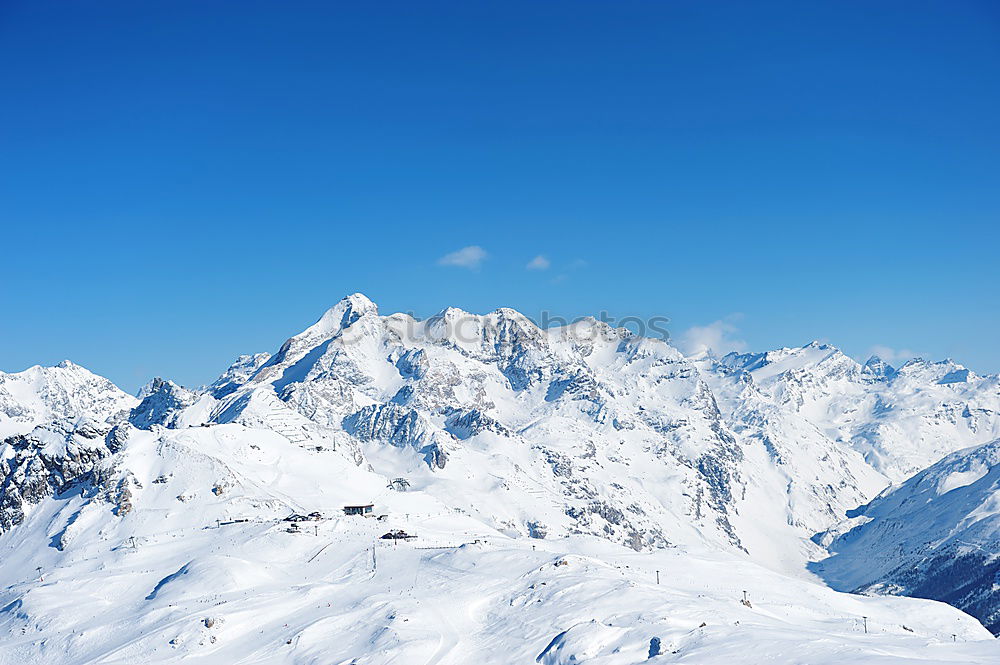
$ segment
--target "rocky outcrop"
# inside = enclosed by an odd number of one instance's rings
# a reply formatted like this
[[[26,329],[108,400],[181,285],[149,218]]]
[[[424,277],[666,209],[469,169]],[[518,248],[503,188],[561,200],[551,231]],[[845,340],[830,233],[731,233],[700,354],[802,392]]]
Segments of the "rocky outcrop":
[[[271,357],[269,353],[255,353],[257,354],[240,355],[234,363],[214,382],[209,387],[209,391],[213,397],[220,399],[232,393],[247,382],[261,366],[265,364]]]
[[[198,395],[162,378],[155,378],[147,388],[145,398],[130,412],[128,420],[131,424],[141,429],[148,429],[155,425],[159,425],[167,427],[176,427],[183,411],[195,403],[198,399]]]
[[[36,428],[28,434],[16,435],[5,440],[0,445],[0,531],[7,530],[22,522],[32,506],[81,484],[93,481],[92,474],[97,464],[110,454],[99,429],[89,423],[79,428],[63,422]]]
[[[415,410],[390,403],[368,406],[345,418],[343,422],[344,430],[362,441],[381,441],[400,448],[411,447],[421,454],[431,468],[443,468],[448,460],[447,445],[447,435],[436,430]]]

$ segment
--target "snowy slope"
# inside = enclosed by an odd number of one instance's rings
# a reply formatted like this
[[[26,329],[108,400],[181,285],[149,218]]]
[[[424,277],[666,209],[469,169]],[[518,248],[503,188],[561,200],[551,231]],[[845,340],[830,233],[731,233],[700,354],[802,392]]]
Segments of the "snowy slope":
[[[111,453],[105,440],[114,424],[125,419],[138,401],[106,380],[67,360],[54,367],[33,367],[20,373],[0,374],[0,511],[0,532],[19,524],[33,505],[54,494],[60,493],[90,473],[95,462]]]
[[[788,348],[757,354],[729,354],[713,366],[717,374],[729,377],[729,383],[752,383],[772,413],[768,420],[783,420],[790,427],[815,429],[817,435],[857,451],[872,468],[896,483],[953,451],[1000,437],[1000,376],[980,376],[951,360],[933,363],[916,358],[897,370],[875,357],[861,365],[832,346],[815,342],[800,348]],[[738,397],[732,411],[747,407]],[[736,419],[747,419],[739,412]]]
[[[143,389],[141,402],[131,410],[128,420],[133,425],[142,429],[148,429],[155,425],[170,427],[186,427],[203,424],[209,419],[217,403],[211,394],[204,393],[200,394],[158,377],[153,380]]]
[[[846,511],[869,500],[906,469],[921,468],[944,453],[984,439],[1000,429],[998,377],[979,377],[952,364],[912,363],[897,371],[874,360],[864,367],[832,347],[815,343],[796,349],[690,361],[663,342],[638,338],[590,319],[543,331],[512,309],[477,316],[451,307],[423,322],[402,314],[380,316],[375,303],[356,293],[331,308],[314,325],[290,339],[273,355],[246,356],[235,366],[256,365],[256,371],[240,370],[244,383],[228,379],[213,420],[266,426],[291,435],[286,407],[322,430],[322,437],[367,449],[368,461],[387,474],[428,476],[424,486],[509,533],[558,535],[593,533],[639,549],[682,543],[711,543],[748,551],[761,562],[788,571],[819,554],[807,538],[839,521]],[[947,419],[957,411],[970,416]]]
[[[138,400],[120,390],[109,381],[69,361],[64,361],[53,367],[35,366],[18,373],[0,373],[0,439],[15,434],[25,434],[38,425],[54,421],[77,421],[87,418],[97,424],[109,422],[118,418],[137,404]]]
[[[816,343],[759,354],[686,358],[670,346],[589,319],[545,331],[509,308],[478,316],[451,307],[422,322],[402,314],[381,315],[372,301],[355,293],[273,352],[242,356],[210,387],[193,390],[156,378],[135,399],[72,363],[0,376],[0,641],[0,657],[19,662],[376,662],[639,662],[658,649],[661,662],[741,662],[748,640],[773,662],[988,662],[994,644],[975,619],[934,602],[843,595],[822,586],[805,565],[825,556],[828,540],[813,539],[896,480],[953,450],[998,437],[998,377],[981,377],[954,363],[912,362],[897,370],[874,359],[862,366],[832,347]],[[372,502],[385,520],[343,517],[341,506]],[[418,540],[388,546],[377,537],[394,528],[418,533]],[[316,511],[323,516],[292,529],[282,518]],[[883,557],[899,546],[889,535],[877,542]],[[750,590],[752,608],[735,602]]]
[[[830,533],[821,536],[835,556],[814,565],[814,569],[838,589],[894,593],[944,600],[978,617],[994,632],[1000,632],[1000,500],[1000,444],[999,440],[952,454],[901,484],[893,487],[868,504],[851,513],[852,519]]]
[[[251,378],[221,401],[216,422],[248,422],[246,409],[266,394],[327,430],[327,436],[352,438],[370,451],[368,461],[389,475],[410,475],[495,527],[515,535],[594,533],[637,548],[661,547],[675,541],[741,544],[730,522],[741,487],[738,466],[744,451],[722,424],[710,391],[680,354],[661,342],[635,338],[591,320],[560,330],[543,331],[517,312],[503,309],[482,317],[451,308],[424,322],[403,315],[379,316],[375,305],[357,293],[328,311],[315,325],[288,340]]]
[[[333,452],[303,448],[274,433],[233,424],[177,429],[132,430],[118,453],[101,461],[93,480],[41,504],[21,526],[0,536],[0,658],[6,662],[83,663],[510,663],[515,662],[633,664],[653,656],[657,662],[745,663],[985,663],[998,654],[995,640],[973,619],[943,604],[913,599],[860,597],[837,593],[814,582],[782,577],[733,554],[700,548],[676,548],[641,554],[590,536],[540,540],[512,538],[418,490],[399,492],[387,489],[385,477],[366,471]],[[343,516],[339,507],[370,500],[386,520]],[[403,528],[417,539],[390,545],[380,534]],[[322,517],[292,525],[281,518],[315,511]],[[739,603],[746,590],[751,606]]]

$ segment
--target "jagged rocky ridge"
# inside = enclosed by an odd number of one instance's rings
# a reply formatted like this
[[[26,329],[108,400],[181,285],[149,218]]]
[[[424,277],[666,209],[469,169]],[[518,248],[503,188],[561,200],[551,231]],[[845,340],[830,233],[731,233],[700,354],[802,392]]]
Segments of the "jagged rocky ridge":
[[[367,449],[384,444],[411,451],[413,462],[403,462],[399,473],[419,473],[418,461],[454,493],[475,496],[471,485],[487,483],[506,487],[513,499],[485,518],[513,532],[554,534],[595,533],[641,548],[668,545],[667,527],[678,532],[677,539],[708,537],[741,546],[730,518],[740,493],[741,448],[723,422],[711,394],[694,369],[672,348],[590,320],[557,332],[541,330],[523,315],[505,308],[481,317],[451,308],[423,322],[399,314],[382,318],[368,299],[358,295],[346,298],[306,331],[290,339],[241,386],[219,400],[215,422],[246,422],[253,395],[271,394],[292,411],[325,429],[328,437],[345,436]],[[658,486],[666,476],[686,489],[667,499]],[[632,464],[632,476],[619,472]],[[472,499],[466,509],[478,512]]]
[[[89,484],[93,491],[109,491],[97,471],[98,465],[116,449],[115,424],[124,422],[137,401],[106,380],[67,360],[54,367],[33,367],[23,372],[8,374],[0,373],[0,487],[0,531],[6,530],[22,522],[31,507],[52,496],[62,494],[78,485]]]
[[[373,302],[356,293],[327,311],[317,323],[286,341],[275,353],[243,356],[206,390],[190,390],[158,378],[135,399],[72,364],[0,376],[0,406],[4,415],[2,528],[10,528],[44,498],[77,490],[108,498],[114,510],[126,510],[134,483],[114,462],[135,432],[230,424],[273,431],[303,449],[332,454],[388,477],[403,476],[449,505],[510,535],[543,538],[588,533],[641,550],[694,542],[729,548],[784,570],[823,556],[822,543],[809,540],[886,487],[954,450],[1000,436],[1000,392],[997,376],[979,376],[956,363],[915,361],[896,369],[875,358],[862,365],[832,347],[816,343],[764,353],[687,359],[663,341],[639,338],[591,319],[545,331],[509,308],[480,316],[450,308],[422,322],[401,314],[381,316]]]

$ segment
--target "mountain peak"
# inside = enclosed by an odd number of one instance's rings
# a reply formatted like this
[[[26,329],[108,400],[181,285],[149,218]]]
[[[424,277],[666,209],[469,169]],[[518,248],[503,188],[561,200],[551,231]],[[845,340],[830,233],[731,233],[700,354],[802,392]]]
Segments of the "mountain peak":
[[[338,304],[344,303],[348,303],[355,309],[365,309],[376,308],[375,303],[365,295],[359,292],[355,292],[344,297]]]
[[[506,307],[501,307],[494,310],[493,314],[500,318],[523,320],[528,320],[526,316],[520,312],[512,308]]]
[[[332,307],[326,311],[318,321],[301,333],[298,337],[319,337],[335,333],[348,327],[364,315],[378,313],[378,309],[375,303],[361,293],[355,293],[345,297]]]
[[[468,317],[473,315],[460,308],[448,306],[429,318],[428,321],[451,321],[458,318]]]
[[[154,377],[145,384],[135,393],[135,397],[141,401],[150,395],[162,389],[164,384],[173,383],[160,377]]]
[[[95,421],[104,421],[132,408],[138,400],[122,391],[109,380],[93,373],[81,366],[66,360],[54,366],[44,367],[36,365],[18,373],[0,373],[0,438],[10,434],[29,431],[37,425],[59,420],[75,421],[83,416]]]
[[[141,402],[130,412],[128,420],[133,425],[142,429],[148,429],[155,424],[161,424],[169,426],[175,424],[180,411],[194,403],[197,399],[197,395],[171,381],[156,377],[145,387]]]
[[[766,610],[811,599],[824,614],[803,611],[821,642],[835,629],[856,644],[858,614],[873,620],[872,640],[898,637],[924,649],[934,634],[987,636],[971,617],[922,629],[919,623],[883,600],[828,596],[788,588],[828,541],[809,540],[887,485],[959,448],[1000,437],[1000,401],[994,381],[977,381],[954,364],[936,364],[890,381],[871,376],[891,369],[876,357],[863,366],[825,342],[714,359],[709,351],[689,362],[665,340],[640,336],[592,318],[544,328],[510,307],[478,315],[451,307],[423,322],[404,314],[381,316],[369,298],[351,293],[276,352],[241,356],[209,388],[193,391],[156,377],[135,400],[69,362],[0,378],[0,535],[11,545],[0,575],[9,633],[23,632],[21,660],[72,664],[134,645],[156,645],[169,658],[256,660],[315,655],[329,662],[347,662],[366,649],[396,648],[391,616],[403,616],[418,641],[412,654],[427,653],[425,635],[438,635],[450,597],[418,596],[430,613],[424,627],[402,570],[418,570],[429,590],[452,582],[469,591],[472,604],[492,599],[490,631],[456,653],[482,660],[476,646],[525,632],[524,617],[542,611],[526,649],[503,661],[569,662],[606,645],[609,662],[636,662],[661,641],[691,655],[690,627],[733,603],[745,587]],[[664,603],[648,573],[676,559],[694,600],[714,592],[699,581],[717,578],[698,564],[698,552],[713,550],[733,569],[715,600],[659,627],[643,620],[635,630],[593,623],[592,592],[585,589],[576,611],[585,621],[575,656],[556,624],[574,626],[575,616],[551,607],[563,595],[552,586],[604,574],[612,585],[633,574],[640,602],[622,601],[637,616]],[[932,503],[907,503],[906,524],[938,524],[943,535],[961,521],[923,518],[969,493],[977,496],[967,511],[947,511],[962,520],[984,505],[997,525],[985,488],[1000,476],[1000,464],[981,454],[934,477]],[[252,652],[238,652],[239,640],[213,645],[214,630],[245,632],[261,593],[280,603]],[[87,609],[94,584],[117,584],[110,614],[97,624]],[[310,628],[318,618],[350,626],[358,641],[344,647]],[[963,577],[975,591],[993,589],[993,560],[975,562],[984,575]],[[760,564],[792,575],[756,582],[746,566]],[[371,504],[380,521],[341,515],[341,507]],[[401,532],[450,555],[431,556],[393,537]],[[352,604],[359,593],[380,602],[378,612],[358,614]],[[979,526],[963,530],[962,539],[995,553],[996,540],[976,539]],[[226,606],[205,608],[205,587],[226,594]],[[70,645],[73,658],[55,662],[49,645]],[[493,629],[497,611],[512,617],[508,628]],[[142,607],[136,638],[122,635]],[[775,630],[799,640],[783,615]],[[722,634],[752,640],[755,626]],[[887,536],[908,532],[889,515]],[[669,548],[686,556],[649,555],[637,553]],[[726,624],[750,616],[737,604]],[[64,592],[52,596],[45,588],[68,580]],[[332,604],[310,609],[316,592]]]
[[[871,376],[889,378],[896,374],[896,369],[876,355],[872,355],[864,364],[863,369],[863,373]]]

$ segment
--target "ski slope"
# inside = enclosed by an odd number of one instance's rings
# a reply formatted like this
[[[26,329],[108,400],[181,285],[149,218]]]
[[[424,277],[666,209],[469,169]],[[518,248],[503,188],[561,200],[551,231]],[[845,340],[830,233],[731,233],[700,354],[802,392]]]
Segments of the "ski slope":
[[[680,547],[640,553],[589,535],[545,540],[509,537],[419,491],[397,492],[387,489],[387,478],[356,467],[333,451],[311,452],[274,433],[230,424],[174,430],[135,431],[112,473],[135,479],[129,509],[123,516],[86,493],[47,500],[21,526],[0,536],[0,654],[5,662],[84,663],[637,663],[647,658],[653,638],[661,645],[657,662],[759,662],[763,653],[771,663],[919,662],[986,663],[998,655],[995,639],[974,619],[942,603],[893,597],[870,598],[838,593],[815,581],[785,577],[728,551]],[[343,516],[341,505],[373,500],[384,519]],[[291,533],[283,517],[315,510],[324,515]],[[392,545],[378,536],[398,527],[418,538]],[[746,590],[751,606],[740,604]]]

